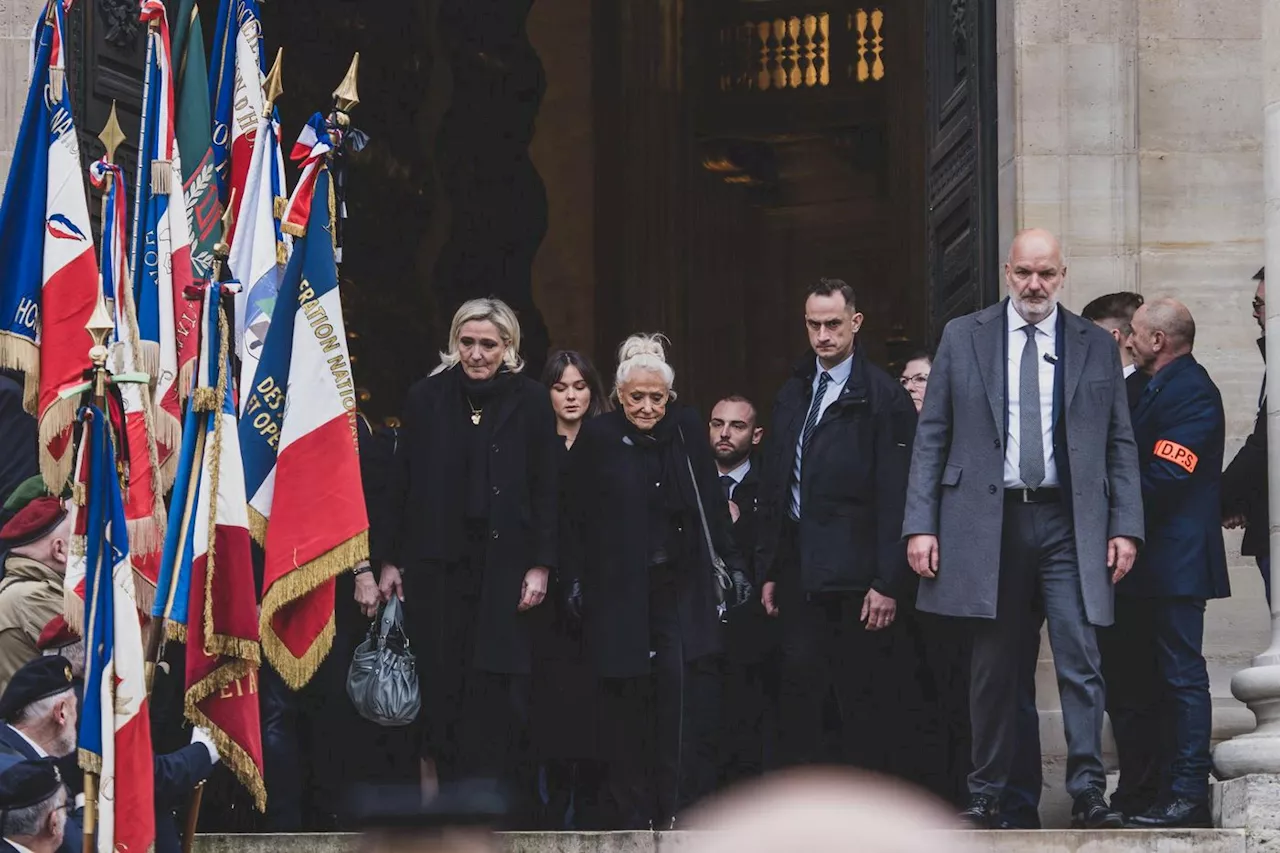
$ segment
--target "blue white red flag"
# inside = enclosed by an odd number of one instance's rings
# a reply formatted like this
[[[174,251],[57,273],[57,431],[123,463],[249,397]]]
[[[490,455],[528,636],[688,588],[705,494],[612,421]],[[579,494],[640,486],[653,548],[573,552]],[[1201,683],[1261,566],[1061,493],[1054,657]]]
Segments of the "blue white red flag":
[[[0,213],[0,366],[25,372],[24,407],[38,418],[40,435],[40,468],[49,489],[60,494],[72,468],[71,435],[76,403],[59,397],[61,390],[81,383],[90,364],[84,327],[96,304],[99,281],[79,150],[69,94],[60,65],[65,9],[61,0],[50,0],[38,25],[32,64],[32,77]]]
[[[170,633],[186,642],[185,716],[210,732],[222,758],[263,810],[266,802],[257,683],[261,655],[242,462],[231,394],[230,330],[220,307],[225,296],[217,283],[206,288],[205,323],[197,385],[188,412],[173,503],[184,515],[169,526],[154,616],[168,620]]]
[[[198,352],[201,302],[189,298],[192,284],[191,237],[183,186],[181,160],[175,129],[175,100],[168,25],[163,2],[148,0],[142,3],[142,20],[150,23],[137,179],[131,266],[136,276],[135,295],[141,344],[140,356],[143,367],[155,380],[155,428],[162,474],[167,486],[174,474],[176,452],[181,438],[182,404],[189,392]]]
[[[235,351],[241,362],[239,388],[242,399],[253,380],[291,246],[291,238],[281,231],[280,216],[283,212],[277,204],[285,184],[283,160],[278,139],[278,124],[270,115],[262,115],[259,119],[251,160],[230,252],[229,265],[232,277],[243,284],[235,299]]]
[[[156,572],[166,516],[152,419],[153,415],[148,386],[143,383],[121,383],[119,400],[123,410],[117,413],[125,439],[122,446],[127,449],[127,475],[125,506],[132,555],[139,579],[138,598],[145,613],[149,612],[156,584]],[[113,373],[136,373],[142,370],[138,354],[140,343],[125,241],[126,209],[124,175],[119,166],[102,159],[90,165],[92,183],[103,191],[101,267],[104,296],[113,312],[115,327],[111,340],[111,368]]]
[[[209,72],[210,99],[212,104],[214,161],[219,184],[219,197],[224,208],[230,203],[237,219],[239,206],[246,195],[245,188],[259,118],[266,107],[263,86],[265,71],[258,0],[220,0]]]
[[[239,422],[251,508],[265,520],[265,558],[260,629],[264,654],[275,669],[294,690],[306,684],[329,652],[334,634],[334,577],[368,556],[368,525],[357,451],[355,390],[347,348],[333,244],[333,198],[328,169],[319,158],[307,231],[294,244],[253,386],[247,394]]]
[[[110,424],[101,409],[91,406],[83,409],[81,480],[76,491],[84,503],[73,502],[74,528],[83,533],[82,547],[72,549],[83,554],[85,679],[78,738],[79,760],[83,769],[99,774],[97,845],[98,852],[147,851],[155,842],[153,762],[143,648],[128,541],[123,498],[117,470]],[[66,583],[74,583],[70,570]]]

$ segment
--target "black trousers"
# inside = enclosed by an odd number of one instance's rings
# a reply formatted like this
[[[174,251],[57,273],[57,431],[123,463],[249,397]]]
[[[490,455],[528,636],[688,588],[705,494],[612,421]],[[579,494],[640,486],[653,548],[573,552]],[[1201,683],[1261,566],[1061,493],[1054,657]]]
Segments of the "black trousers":
[[[776,620],[770,619],[757,599],[730,612],[725,625],[725,652],[723,656],[722,705],[723,709],[718,776],[719,785],[725,786],[760,775],[776,765],[778,719],[777,714],[779,652]]]
[[[1168,795],[1204,802],[1208,799],[1212,706],[1206,665],[1201,651],[1205,601],[1185,598],[1141,598],[1117,595],[1115,625],[1100,632],[1104,676],[1108,684],[1107,709],[1112,721],[1120,766],[1120,778],[1113,804],[1127,814],[1139,813]]]
[[[776,597],[781,631],[781,663],[779,709],[779,752],[782,765],[797,765],[838,762],[878,771],[888,771],[897,745],[901,744],[900,723],[891,698],[898,675],[892,668],[893,639],[902,631],[898,623],[881,631],[867,631],[860,617],[866,592],[836,592],[806,593],[802,587],[799,567],[798,526],[787,521],[783,527],[779,558],[780,571]],[[827,732],[828,697],[834,697],[834,732]]]
[[[608,796],[614,813],[611,823],[615,829],[668,829],[680,811],[715,788],[719,701],[719,663],[713,656],[687,662],[677,608],[677,566],[651,567],[649,604],[652,674],[646,678],[602,679],[600,732],[602,757],[606,763]]]

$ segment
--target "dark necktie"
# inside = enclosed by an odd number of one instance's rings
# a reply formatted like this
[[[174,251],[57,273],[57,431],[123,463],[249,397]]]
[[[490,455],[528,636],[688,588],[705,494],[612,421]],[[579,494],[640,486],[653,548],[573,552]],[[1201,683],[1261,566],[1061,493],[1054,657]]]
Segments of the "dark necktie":
[[[722,487],[726,501],[730,500],[733,487],[735,482],[732,476],[725,474],[719,476],[719,481]]]
[[[824,371],[821,375],[802,433],[802,455],[806,451],[813,433],[819,420],[822,409],[822,403],[831,380],[830,374]]]
[[[1039,379],[1039,356],[1036,343],[1036,326],[1030,324],[1024,328],[1027,338],[1021,357],[1019,394],[1020,406],[1020,459],[1020,476],[1025,486],[1030,489],[1037,489],[1044,480],[1045,472]]]

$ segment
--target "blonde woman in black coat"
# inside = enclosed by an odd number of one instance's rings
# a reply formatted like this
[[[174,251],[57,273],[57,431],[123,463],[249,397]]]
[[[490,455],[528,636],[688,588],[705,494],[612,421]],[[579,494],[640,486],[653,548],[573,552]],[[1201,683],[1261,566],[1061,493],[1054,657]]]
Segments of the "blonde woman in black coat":
[[[735,584],[725,593],[730,606],[753,595],[731,536],[731,525],[701,417],[691,409],[673,405],[674,372],[666,360],[661,336],[636,334],[621,345],[615,389],[620,408],[584,423],[571,452],[568,495],[575,532],[570,563],[581,583],[587,651],[602,682],[601,747],[618,829],[671,828],[678,812],[714,786],[718,703],[718,654],[721,650],[720,605],[707,538],[730,567]]]

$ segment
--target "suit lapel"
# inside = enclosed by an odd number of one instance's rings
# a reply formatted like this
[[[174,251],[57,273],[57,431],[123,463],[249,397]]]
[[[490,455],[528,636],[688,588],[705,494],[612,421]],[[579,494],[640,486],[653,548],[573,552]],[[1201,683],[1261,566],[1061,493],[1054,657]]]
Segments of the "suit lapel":
[[[976,359],[987,394],[993,419],[1001,436],[1002,446],[1005,440],[1005,367],[1004,363],[1005,349],[1005,323],[1001,321],[1006,311],[1006,302],[1002,301],[996,306],[997,312],[985,312],[978,318],[978,324],[972,335]]]
[[[521,395],[519,386],[510,388],[506,393],[498,395],[496,410],[493,414],[494,419],[491,435],[496,436],[513,413],[518,407]],[[518,378],[513,382],[519,382]]]
[[[1085,321],[1066,316],[1064,311],[1064,322],[1060,329],[1065,335],[1062,355],[1064,363],[1065,408],[1069,409],[1081,379],[1089,345],[1087,335],[1088,327],[1083,325]],[[1063,310],[1059,305],[1059,311]]]

